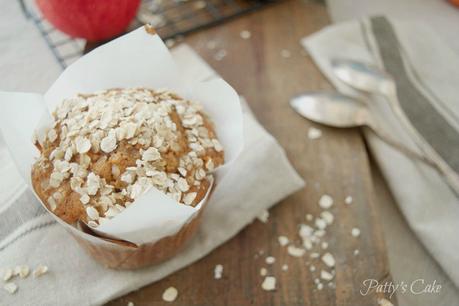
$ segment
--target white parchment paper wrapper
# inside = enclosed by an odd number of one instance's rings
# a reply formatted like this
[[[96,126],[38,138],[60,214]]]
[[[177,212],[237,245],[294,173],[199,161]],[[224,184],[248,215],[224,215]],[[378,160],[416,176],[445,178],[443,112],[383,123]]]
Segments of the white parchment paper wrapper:
[[[199,83],[183,78],[171,55],[159,36],[142,27],[98,48],[84,56],[66,69],[44,95],[27,93],[0,92],[0,130],[21,174],[33,190],[30,178],[32,165],[39,153],[32,143],[33,130],[43,130],[52,123],[50,113],[64,99],[80,93],[88,93],[111,88],[145,87],[155,89],[166,88],[186,98],[203,104],[205,112],[210,116],[215,125],[216,132],[225,152],[225,164],[216,170],[214,188],[218,190],[218,183],[224,176],[231,163],[239,154],[243,148],[242,117],[239,98],[236,92],[222,79]],[[195,207],[180,204],[153,188],[117,216],[98,227],[97,232],[110,237],[128,241],[138,245],[154,242],[164,237],[173,235],[181,229],[183,225],[193,219],[201,208],[204,200]],[[69,228],[63,221],[55,217],[60,223]],[[84,233],[76,233],[82,237]],[[77,230],[71,226],[71,231]]]

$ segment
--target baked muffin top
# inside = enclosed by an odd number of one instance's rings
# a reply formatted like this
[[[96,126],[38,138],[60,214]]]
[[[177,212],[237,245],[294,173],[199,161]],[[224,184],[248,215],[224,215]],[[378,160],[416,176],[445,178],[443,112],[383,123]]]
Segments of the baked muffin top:
[[[184,205],[195,205],[200,202],[209,188],[211,171],[224,162],[224,150],[217,138],[213,125],[199,103],[186,100],[171,92],[164,90],[154,90],[143,88],[113,89],[86,95],[81,94],[65,100],[58,106],[53,115],[55,121],[54,126],[47,131],[46,135],[34,141],[41,154],[32,169],[32,181],[35,191],[42,200],[58,217],[71,224],[80,219],[94,227],[115,216],[150,189],[154,187]]]

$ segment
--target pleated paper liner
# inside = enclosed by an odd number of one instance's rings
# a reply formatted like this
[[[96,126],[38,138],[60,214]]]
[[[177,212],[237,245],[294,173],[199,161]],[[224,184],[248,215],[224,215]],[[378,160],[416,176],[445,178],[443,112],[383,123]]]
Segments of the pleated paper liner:
[[[196,232],[201,221],[203,211],[206,207],[210,196],[215,186],[213,178],[210,182],[207,193],[201,202],[199,210],[188,222],[184,224],[178,232],[172,235],[164,237],[154,242],[137,245],[132,242],[104,237],[96,234],[88,226],[81,222],[77,226],[73,226],[65,222],[54,214],[33,190],[42,205],[54,218],[61,225],[71,234],[81,247],[99,263],[108,268],[124,270],[137,269],[157,264],[162,262],[172,257],[181,251],[192,238]]]
[[[207,204],[207,200],[193,219],[187,223],[174,235],[165,237],[155,242],[144,244],[138,246],[130,242],[95,236],[86,226],[81,226],[79,229],[97,239],[86,239],[73,231],[69,231],[83,249],[93,257],[97,261],[106,267],[114,269],[136,269],[160,263],[174,256],[182,250],[195,234],[200,224],[203,210]]]

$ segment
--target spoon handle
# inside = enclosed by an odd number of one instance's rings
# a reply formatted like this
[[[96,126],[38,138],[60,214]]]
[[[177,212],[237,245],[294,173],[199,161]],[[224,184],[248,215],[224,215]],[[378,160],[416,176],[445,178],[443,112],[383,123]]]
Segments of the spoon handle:
[[[399,142],[395,140],[388,134],[384,132],[380,129],[373,125],[372,124],[371,128],[379,138],[383,140],[383,141],[404,154],[409,157],[416,159],[423,162],[436,169],[439,170],[439,168],[435,162],[429,158],[410,149],[406,146]]]

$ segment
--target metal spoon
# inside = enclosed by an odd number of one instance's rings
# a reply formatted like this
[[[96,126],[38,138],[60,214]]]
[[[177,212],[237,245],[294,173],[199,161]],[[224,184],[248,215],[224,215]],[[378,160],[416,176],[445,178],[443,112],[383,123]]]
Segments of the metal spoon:
[[[412,125],[410,121],[406,116],[401,107],[397,95],[397,91],[395,82],[391,76],[376,66],[348,59],[332,59],[331,64],[335,75],[342,81],[348,85],[360,91],[370,94],[376,94],[385,97],[388,101],[393,112],[405,129],[411,135],[415,142],[427,158],[436,164],[436,168],[446,179],[449,184],[459,196],[459,174],[454,171],[423,138]]]
[[[422,155],[416,153],[400,143],[394,140],[387,134],[380,129],[364,104],[349,97],[336,92],[309,92],[296,96],[291,99],[290,104],[295,111],[304,117],[312,121],[334,127],[343,128],[366,126],[370,127],[382,140],[408,156],[418,159],[432,166],[437,167],[434,162]]]
[[[348,59],[335,58],[331,60],[331,65],[336,76],[342,81],[348,85],[358,90],[370,93],[376,93],[384,95],[389,95],[394,93],[396,89],[395,84],[391,76],[376,66]]]

